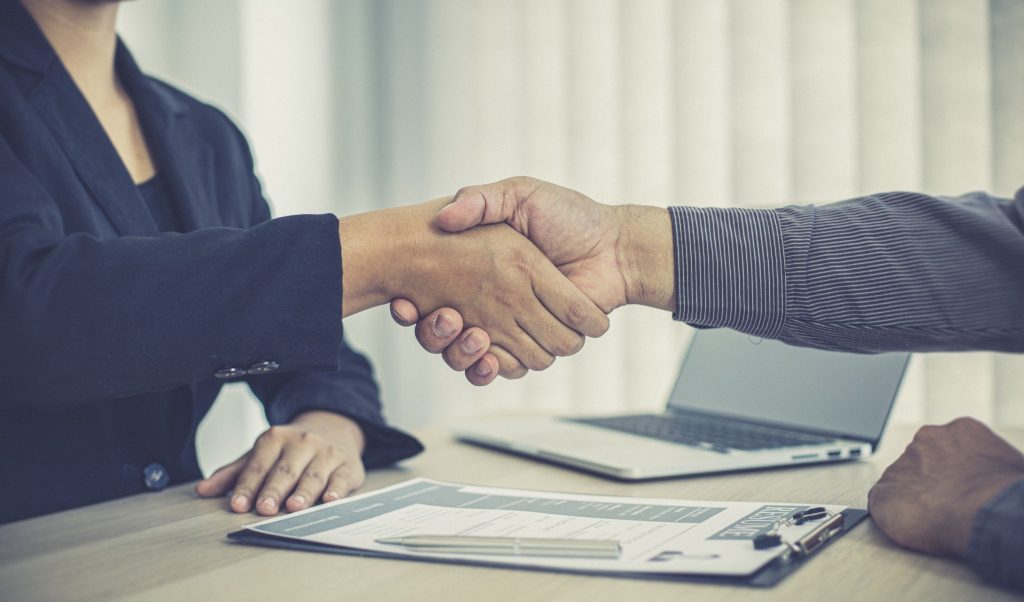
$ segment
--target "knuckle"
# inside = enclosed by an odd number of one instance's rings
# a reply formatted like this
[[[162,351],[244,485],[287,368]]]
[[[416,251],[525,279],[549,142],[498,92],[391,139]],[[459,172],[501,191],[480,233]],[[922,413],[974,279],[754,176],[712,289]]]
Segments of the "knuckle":
[[[265,465],[259,462],[250,462],[245,468],[244,472],[249,474],[256,475],[261,475],[265,473],[266,469]]]
[[[535,365],[530,369],[537,371],[542,371],[552,366],[555,360],[555,357],[549,354],[544,354],[538,356],[535,361]]]
[[[502,307],[513,311],[517,306],[515,297],[515,293],[511,290],[502,288],[494,292],[494,301]]]
[[[325,484],[327,480],[326,474],[325,476],[323,472],[315,469],[311,469],[305,473],[304,477],[307,481],[315,484],[321,486]]]
[[[915,434],[913,440],[914,442],[927,441],[935,437],[938,433],[939,427],[931,425],[926,425],[919,428]]]
[[[577,301],[572,301],[567,309],[565,316],[567,321],[566,325],[576,330],[578,330],[583,323],[585,314],[582,304]]]
[[[527,279],[531,277],[534,271],[534,265],[531,259],[523,252],[516,250],[512,254],[507,263],[507,268],[517,274],[517,278],[523,279]]]
[[[300,441],[307,444],[312,445],[318,446],[322,441],[322,437],[317,433],[313,431],[307,430],[303,430],[300,435]]]
[[[505,379],[515,380],[523,378],[528,372],[528,369],[524,366],[518,365],[513,367],[502,369],[500,373]]]
[[[261,438],[269,442],[278,441],[282,439],[286,433],[286,429],[278,424],[267,429],[261,436]]]
[[[520,175],[510,177],[503,181],[503,184],[510,188],[517,189],[521,189],[530,185],[534,181],[532,177],[521,175]]]
[[[951,421],[947,426],[952,429],[972,431],[984,426],[981,422],[973,418],[964,416],[966,417],[959,417]]]
[[[276,501],[280,500],[282,496],[280,491],[274,486],[270,485],[264,487],[260,493],[259,499],[270,498],[276,502]]]
[[[572,335],[564,337],[556,343],[554,349],[555,355],[563,357],[573,355],[577,353],[583,348],[585,341],[583,336],[573,333]]]
[[[289,463],[285,462],[281,462],[276,466],[275,471],[279,474],[287,476],[291,476],[295,474],[295,470],[293,465]]]

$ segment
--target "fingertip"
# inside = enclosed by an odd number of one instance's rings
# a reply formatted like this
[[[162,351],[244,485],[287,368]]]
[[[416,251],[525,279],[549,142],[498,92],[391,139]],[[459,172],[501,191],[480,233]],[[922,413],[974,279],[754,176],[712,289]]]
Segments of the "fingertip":
[[[300,495],[292,495],[286,501],[285,506],[288,512],[294,512],[302,510],[306,508],[306,501],[304,497]]]
[[[470,383],[476,386],[485,386],[491,383],[497,378],[499,370],[499,364],[497,358],[489,353],[487,353],[465,372],[466,376]]]
[[[599,318],[597,318],[596,327],[596,333],[591,337],[596,338],[603,336],[610,328],[610,320],[609,316],[602,311]]]
[[[250,505],[248,497],[241,494],[237,494],[232,497],[230,504],[231,510],[237,513],[244,513],[249,511]]]
[[[609,315],[595,305],[590,309],[586,310],[583,314],[582,319],[576,320],[579,325],[577,330],[586,337],[594,338],[598,338],[606,334],[610,327]]]
[[[194,488],[195,493],[201,497],[212,497],[210,490],[211,485],[208,479],[203,479],[196,484]]]
[[[490,339],[486,332],[478,327],[472,327],[467,329],[448,346],[443,353],[444,360],[454,371],[464,371],[472,367],[487,351],[490,346]]]
[[[390,311],[393,319],[399,324],[403,326],[410,326],[418,322],[419,318],[418,311],[414,304],[407,300],[399,298],[392,301],[390,307]]]
[[[433,312],[418,323],[416,330],[416,337],[424,349],[432,353],[442,353],[462,331],[463,321],[461,314],[452,308],[442,308]]]

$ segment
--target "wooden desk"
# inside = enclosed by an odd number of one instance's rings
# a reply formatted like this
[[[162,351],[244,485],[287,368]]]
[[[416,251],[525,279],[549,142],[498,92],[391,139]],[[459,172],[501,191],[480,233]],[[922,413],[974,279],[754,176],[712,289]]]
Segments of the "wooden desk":
[[[982,584],[963,564],[904,551],[891,544],[869,520],[775,588],[770,590],[540,573],[527,571],[453,566],[266,549],[227,543],[224,534],[256,519],[226,512],[226,500],[197,500],[188,484],[157,493],[141,495],[0,527],[0,600],[210,599],[347,600],[488,601],[610,600],[615,601],[775,599],[782,600],[1010,600],[1014,595]],[[912,433],[908,430],[890,431],[879,455],[871,460],[845,464],[635,484],[619,483],[453,442],[441,429],[421,433],[429,451],[400,468],[371,473],[365,491],[417,476],[478,484],[601,494],[719,500],[758,500],[832,502],[864,507],[868,489],[888,463],[900,453]],[[1024,431],[1002,433],[1018,444],[1024,443]]]

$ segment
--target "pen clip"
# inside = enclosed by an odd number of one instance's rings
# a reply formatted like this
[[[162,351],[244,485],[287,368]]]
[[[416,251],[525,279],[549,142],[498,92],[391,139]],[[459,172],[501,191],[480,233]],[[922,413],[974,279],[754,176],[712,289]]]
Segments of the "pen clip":
[[[845,516],[841,513],[836,513],[806,534],[795,541],[789,544],[792,551],[799,557],[805,557],[813,553],[822,545],[843,531],[845,526]]]

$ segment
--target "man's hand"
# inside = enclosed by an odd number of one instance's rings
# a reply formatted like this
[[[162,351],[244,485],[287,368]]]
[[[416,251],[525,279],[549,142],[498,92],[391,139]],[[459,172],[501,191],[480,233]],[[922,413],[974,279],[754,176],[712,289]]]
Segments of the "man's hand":
[[[196,492],[203,497],[221,496],[233,489],[230,507],[233,512],[247,512],[254,508],[260,515],[276,515],[283,506],[289,512],[305,509],[320,500],[327,502],[342,498],[362,485],[365,475],[361,457],[365,443],[362,431],[358,425],[347,417],[323,411],[308,411],[297,416],[290,424],[272,427],[260,435],[252,449],[232,463],[222,467],[196,485]]]
[[[447,232],[460,232],[485,224],[506,223],[533,242],[559,269],[606,313],[624,304],[644,304],[671,310],[673,255],[668,213],[662,209],[632,205],[614,206],[598,203],[581,193],[550,183],[526,177],[516,177],[490,184],[463,188],[437,216],[437,224]],[[660,247],[663,252],[659,258],[650,253]]]
[[[603,205],[576,191],[531,178],[517,177],[486,185],[463,188],[437,216],[437,224],[447,232],[460,232],[486,224],[505,223],[532,241],[563,274],[606,313],[625,304],[642,304],[671,310],[674,299],[674,261],[670,223],[667,211],[652,207]],[[422,323],[432,324],[438,314],[430,314],[421,322],[416,334],[422,346],[434,353],[444,349],[446,354],[461,354]],[[392,314],[399,323],[407,325],[418,322],[424,308],[400,297],[392,302]],[[489,383],[469,369],[466,376],[475,384]],[[457,320],[454,314],[445,310],[449,320]]]
[[[556,357],[574,354],[583,346],[583,336],[601,336],[608,327],[607,315],[574,285],[530,242],[505,224],[488,225],[458,235],[445,232],[432,223],[449,198],[425,204],[363,214],[340,220],[340,234],[343,244],[343,316],[401,296],[427,311],[449,307],[458,318],[449,321],[437,319],[429,321],[430,332],[443,336],[454,335],[465,325],[472,329],[458,339],[458,351],[445,354],[447,361],[476,360],[489,347],[490,355],[481,361],[496,360],[501,375],[511,378],[522,377],[528,370],[544,370]]]
[[[869,494],[869,509],[873,519],[883,532],[897,543],[906,547],[929,553],[961,557],[966,555],[975,518],[979,510],[1003,489],[1024,478],[1024,455],[978,421],[968,418],[959,418],[946,425],[922,427],[905,451],[885,472]]]

